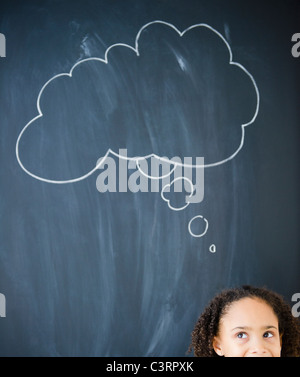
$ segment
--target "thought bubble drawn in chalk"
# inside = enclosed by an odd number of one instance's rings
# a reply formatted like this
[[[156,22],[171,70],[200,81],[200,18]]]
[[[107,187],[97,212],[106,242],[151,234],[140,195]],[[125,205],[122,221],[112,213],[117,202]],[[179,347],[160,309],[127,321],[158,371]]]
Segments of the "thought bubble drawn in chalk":
[[[235,157],[244,145],[245,127],[253,123],[257,116],[259,107],[259,93],[255,80],[245,67],[234,61],[230,45],[219,32],[207,24],[199,23],[180,31],[172,24],[162,21],[153,21],[144,25],[137,33],[134,46],[118,42],[108,47],[103,58],[91,57],[76,62],[69,72],[55,75],[44,84],[37,97],[38,115],[29,121],[21,131],[16,141],[16,157],[21,168],[32,177],[43,182],[58,184],[78,182],[87,178],[103,165],[109,154],[122,158],[116,151],[128,146],[128,159],[138,162],[142,155],[146,158],[152,156],[159,158],[179,156],[183,162],[184,156],[205,157],[205,165],[190,164],[189,167],[211,167],[223,164]],[[36,171],[44,173],[48,178],[43,177]],[[97,164],[99,156],[104,156]]]
[[[180,211],[186,208],[186,207],[191,203],[187,201],[186,197],[190,197],[192,196],[194,191],[194,187],[190,179],[189,179],[185,177],[176,177],[170,184],[166,184],[162,189],[161,194],[162,199],[168,203],[169,208],[175,211]],[[182,206],[176,206],[171,204],[171,200],[165,197],[165,192],[170,188],[175,185],[175,183],[178,181],[186,181],[189,185],[190,191],[189,189],[190,193],[188,196],[185,196],[185,204]]]
[[[189,221],[188,228],[190,234],[194,237],[198,238],[202,237],[206,234],[209,225],[207,219],[202,216],[203,215],[198,215],[196,216],[195,216]],[[201,231],[198,233],[193,232],[191,228],[192,228],[192,224],[193,224],[197,221],[200,223]]]
[[[217,245],[214,244],[210,245],[209,250],[211,253],[215,253],[216,251],[216,246]]]

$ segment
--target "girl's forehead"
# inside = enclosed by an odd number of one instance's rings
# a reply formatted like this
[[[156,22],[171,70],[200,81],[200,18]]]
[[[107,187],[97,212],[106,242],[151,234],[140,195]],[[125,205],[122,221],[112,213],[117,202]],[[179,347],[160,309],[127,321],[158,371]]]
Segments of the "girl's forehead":
[[[263,324],[267,326],[273,326],[276,324],[278,327],[278,319],[270,305],[264,301],[258,298],[253,298],[247,297],[234,302],[229,306],[224,314],[221,319],[221,323],[230,325],[239,324],[242,326],[257,326]]]

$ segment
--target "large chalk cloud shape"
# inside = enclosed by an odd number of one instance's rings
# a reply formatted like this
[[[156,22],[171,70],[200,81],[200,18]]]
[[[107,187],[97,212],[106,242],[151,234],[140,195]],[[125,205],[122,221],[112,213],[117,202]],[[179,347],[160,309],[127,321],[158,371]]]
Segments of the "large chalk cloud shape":
[[[179,156],[184,167],[184,157],[204,157],[205,165],[199,166],[195,163],[188,165],[195,167],[210,167],[222,164],[234,158],[243,147],[245,139],[245,127],[254,122],[259,111],[259,93],[255,80],[245,67],[234,61],[231,49],[225,38],[208,24],[195,24],[181,32],[174,25],[161,21],[154,21],[145,25],[139,30],[133,46],[121,43],[115,44],[107,48],[104,58],[90,57],[77,62],[68,73],[57,74],[46,82],[38,94],[37,103],[38,115],[29,121],[19,134],[16,145],[16,156],[21,168],[35,179],[51,183],[69,183],[84,180],[105,164],[105,158],[110,154],[120,157],[119,150],[127,148],[127,160],[153,156],[168,162],[174,156]]]

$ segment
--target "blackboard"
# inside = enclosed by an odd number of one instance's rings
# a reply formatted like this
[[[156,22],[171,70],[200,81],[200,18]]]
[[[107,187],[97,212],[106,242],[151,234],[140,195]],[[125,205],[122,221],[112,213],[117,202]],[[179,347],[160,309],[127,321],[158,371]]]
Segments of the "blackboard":
[[[300,32],[298,23],[300,11],[299,1],[267,1],[131,0],[0,1],[0,32],[5,38],[5,49],[0,58],[0,291],[3,304],[0,321],[0,356],[185,356],[195,321],[210,299],[222,289],[247,284],[268,287],[283,295],[288,302],[300,290],[299,185],[299,85],[300,57],[292,55],[293,35]]]

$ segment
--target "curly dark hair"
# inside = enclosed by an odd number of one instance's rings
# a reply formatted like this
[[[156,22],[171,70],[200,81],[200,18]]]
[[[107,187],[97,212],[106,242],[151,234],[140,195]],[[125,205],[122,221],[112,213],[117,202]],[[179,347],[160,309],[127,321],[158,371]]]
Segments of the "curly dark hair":
[[[194,348],[194,356],[199,357],[219,357],[213,347],[213,338],[218,335],[220,319],[230,307],[232,303],[244,298],[257,298],[262,300],[271,306],[278,319],[279,327],[279,331],[282,336],[282,340],[281,357],[300,357],[300,323],[298,318],[293,317],[290,306],[284,300],[282,296],[265,288],[258,288],[247,285],[240,288],[230,289],[223,291],[213,298],[202,314],[199,318],[191,334],[192,340],[188,350],[190,353]]]

